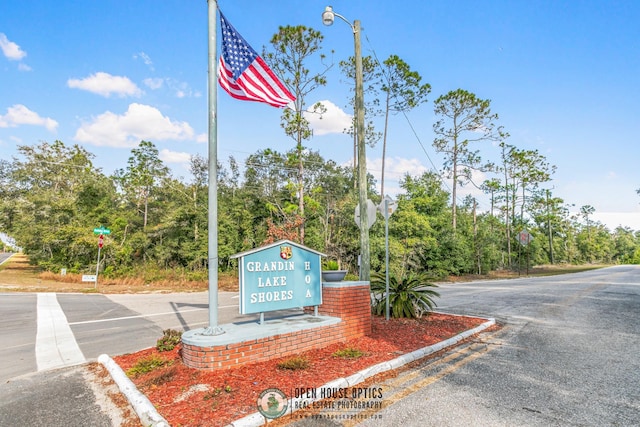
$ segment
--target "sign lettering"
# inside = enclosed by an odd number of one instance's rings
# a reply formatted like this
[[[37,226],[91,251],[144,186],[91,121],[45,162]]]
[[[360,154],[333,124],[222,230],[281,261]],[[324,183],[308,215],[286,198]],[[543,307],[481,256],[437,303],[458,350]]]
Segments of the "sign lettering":
[[[321,269],[320,254],[301,245],[288,241],[282,241],[265,247],[234,256],[240,258],[239,266],[240,294],[240,314],[247,314],[318,305],[322,304],[321,287]]]

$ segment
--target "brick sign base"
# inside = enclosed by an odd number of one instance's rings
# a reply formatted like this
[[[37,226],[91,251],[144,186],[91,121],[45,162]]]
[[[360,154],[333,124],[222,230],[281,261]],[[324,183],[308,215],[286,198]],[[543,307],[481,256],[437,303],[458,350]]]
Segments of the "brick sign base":
[[[237,342],[220,345],[204,346],[195,344],[183,337],[182,357],[185,365],[197,369],[208,370],[225,369],[300,353],[309,350],[371,334],[370,286],[368,282],[325,282],[323,286],[323,304],[318,307],[318,315],[337,317],[341,320],[329,325],[292,331],[255,339],[241,340]],[[314,307],[305,307],[305,313],[314,314]]]

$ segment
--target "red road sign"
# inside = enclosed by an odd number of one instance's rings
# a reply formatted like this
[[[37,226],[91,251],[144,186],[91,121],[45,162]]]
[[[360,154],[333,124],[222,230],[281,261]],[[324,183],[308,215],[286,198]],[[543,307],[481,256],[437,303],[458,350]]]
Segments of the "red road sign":
[[[523,230],[518,234],[518,238],[520,242],[523,246],[527,246],[533,239],[533,236],[528,232],[529,231]]]
[[[102,248],[104,243],[104,236],[101,234],[98,239],[98,244],[99,248]]]

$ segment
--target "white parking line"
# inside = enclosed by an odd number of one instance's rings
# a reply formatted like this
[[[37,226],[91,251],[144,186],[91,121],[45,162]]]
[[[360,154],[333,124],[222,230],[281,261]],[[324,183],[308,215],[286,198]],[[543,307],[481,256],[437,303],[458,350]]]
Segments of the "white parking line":
[[[75,339],[64,313],[59,304],[55,293],[37,293],[37,331],[35,349],[38,372],[39,371],[84,363],[86,360]]]
[[[84,321],[72,322],[68,325],[77,325],[98,323],[116,321],[133,319],[142,318],[147,318],[161,316],[173,316],[184,313],[200,311],[208,310],[208,308],[197,308],[195,309],[191,309],[174,311],[157,313],[141,314],[137,315],[125,316],[113,318],[100,319]],[[237,308],[237,305],[229,305],[225,306],[219,306],[218,309],[231,308]]]

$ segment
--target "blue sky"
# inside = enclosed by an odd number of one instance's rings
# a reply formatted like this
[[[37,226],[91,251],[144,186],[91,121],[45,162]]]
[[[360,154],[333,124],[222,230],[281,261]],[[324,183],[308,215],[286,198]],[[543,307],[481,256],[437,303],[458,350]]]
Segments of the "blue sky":
[[[433,99],[459,87],[491,101],[492,110],[500,115],[499,124],[512,135],[507,142],[521,149],[537,149],[558,170],[546,187],[568,204],[595,206],[597,218],[612,229],[621,224],[640,231],[640,199],[634,190],[640,188],[640,142],[637,137],[640,120],[640,1],[414,1],[392,2],[357,0],[307,1],[220,0],[218,5],[231,23],[259,53],[281,25],[306,25],[324,33],[324,50],[336,64],[327,76],[328,84],[310,94],[307,102],[323,101],[330,111],[315,125],[315,136],[305,145],[342,164],[352,161],[352,139],[341,132],[352,113],[347,106],[350,86],[340,74],[336,63],[354,53],[351,29],[339,20],[331,27],[323,27],[320,14],[328,4],[348,19],[362,21],[362,54],[375,54],[381,61],[396,53],[433,86],[428,102],[404,116],[392,116],[389,131],[385,190],[398,191],[397,179],[407,173],[415,175],[442,166],[442,157],[433,150]],[[131,150],[141,139],[152,141],[175,175],[190,179],[186,165],[191,154],[207,154],[207,1],[163,0],[43,1],[4,1],[0,15],[0,158],[10,160],[19,146],[60,139],[68,145],[80,144],[96,156],[94,163],[108,174],[125,166]],[[284,152],[295,146],[280,128],[280,110],[261,104],[238,101],[218,90],[218,158],[223,161],[232,155],[241,163],[247,155],[268,147]],[[379,178],[382,146],[367,147],[368,171]],[[489,142],[476,145],[485,160],[495,160],[498,152]],[[489,209],[489,197],[468,186],[461,193],[476,195],[482,209]]]

